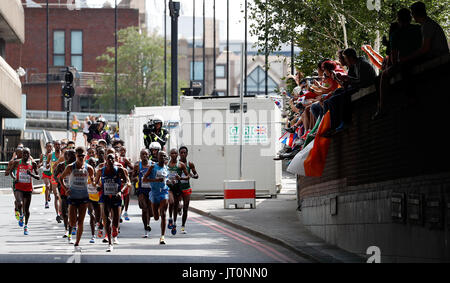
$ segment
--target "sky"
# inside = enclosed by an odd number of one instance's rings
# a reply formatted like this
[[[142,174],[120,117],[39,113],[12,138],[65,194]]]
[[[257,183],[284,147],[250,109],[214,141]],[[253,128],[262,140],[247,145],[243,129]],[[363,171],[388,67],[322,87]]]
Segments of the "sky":
[[[244,24],[243,19],[244,15],[242,11],[245,1],[246,0],[230,0],[230,40],[244,40]],[[156,28],[162,33],[163,32],[164,16],[163,17],[164,9],[164,0],[146,0],[146,6],[148,18],[148,26],[153,29]],[[227,1],[223,0],[216,0],[216,19],[220,21],[220,40],[226,40],[226,19]],[[185,16],[192,17],[193,13],[193,4],[194,0],[178,0],[181,4],[181,9],[180,16]],[[213,18],[213,0],[205,0],[206,12],[205,11],[206,17]],[[202,18],[203,13],[203,0],[195,0],[196,13],[196,17]],[[114,0],[87,0],[88,4],[100,5],[105,2],[109,2],[114,5]],[[255,39],[249,36],[249,42],[255,41]],[[170,20],[167,24],[170,30]],[[247,0],[250,4],[252,0]],[[250,26],[250,21],[247,25]]]

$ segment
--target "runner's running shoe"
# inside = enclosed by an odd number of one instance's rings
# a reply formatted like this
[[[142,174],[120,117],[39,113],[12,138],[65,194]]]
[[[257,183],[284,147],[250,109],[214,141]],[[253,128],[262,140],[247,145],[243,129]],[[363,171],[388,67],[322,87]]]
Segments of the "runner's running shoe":
[[[109,245],[107,250],[105,251],[108,252],[112,252],[113,250],[113,245]]]
[[[23,220],[24,216],[22,214],[19,218],[19,226],[22,227],[23,227],[24,224]]]
[[[163,245],[167,244],[166,243],[164,237],[165,236],[161,236],[160,240],[160,244]]]
[[[73,227],[72,234],[72,235],[76,235],[77,231],[77,230],[76,226],[74,229]]]
[[[24,226],[24,235],[28,235],[29,234],[28,231],[28,227],[26,226]]]
[[[20,213],[17,211],[15,211],[15,215],[18,222],[20,219]]]
[[[103,229],[100,229],[99,227],[97,235],[98,238],[102,238],[103,236]]]
[[[118,245],[119,243],[118,239],[119,238],[115,237],[113,239],[113,244]]]
[[[49,205],[47,201],[45,204],[45,209],[49,209]]]
[[[69,244],[74,244],[74,242],[71,236],[72,235],[69,235],[68,240]]]
[[[62,219],[60,215],[57,215],[56,217],[56,221],[59,223],[61,223],[61,219]]]
[[[130,217],[129,219],[127,212],[124,213],[124,218],[126,221],[130,221]]]
[[[92,236],[91,241],[90,239],[90,243],[95,243],[95,236]]]
[[[68,238],[69,231],[68,233],[67,229],[65,233],[63,236],[63,238]]]
[[[168,229],[172,229],[173,227],[173,221],[174,220],[170,219],[168,221]]]
[[[78,245],[74,245],[74,252],[81,252],[81,247]]]
[[[173,227],[171,231],[172,235],[176,235],[177,231],[176,229],[176,225],[173,225]]]
[[[186,231],[184,226],[182,226],[181,229],[181,234],[187,234],[187,231]]]
[[[113,226],[112,229],[112,236],[113,238],[117,237],[119,233],[117,227]]]
[[[106,234],[104,238],[102,241],[104,243],[108,243],[109,242]]]

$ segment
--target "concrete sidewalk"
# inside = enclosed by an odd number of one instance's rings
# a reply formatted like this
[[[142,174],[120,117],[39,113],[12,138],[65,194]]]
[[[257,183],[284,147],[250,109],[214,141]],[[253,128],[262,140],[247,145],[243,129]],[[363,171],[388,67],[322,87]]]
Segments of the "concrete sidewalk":
[[[329,263],[345,262],[346,263],[360,263],[365,262],[365,259],[334,246],[328,244],[308,231],[301,223],[297,209],[296,190],[296,181],[295,176],[283,172],[283,188],[276,199],[256,199],[256,209],[224,209],[224,199],[192,200],[190,204],[190,210],[194,212],[211,218],[270,241],[274,243],[290,249],[300,256],[312,262]]]

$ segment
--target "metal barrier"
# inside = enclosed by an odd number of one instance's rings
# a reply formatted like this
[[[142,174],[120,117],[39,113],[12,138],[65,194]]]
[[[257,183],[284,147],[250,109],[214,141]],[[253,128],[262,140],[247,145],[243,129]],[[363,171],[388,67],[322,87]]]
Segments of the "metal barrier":
[[[95,113],[71,112],[71,118],[73,116],[72,115],[76,115],[78,119],[78,120],[82,121],[83,120],[90,115],[97,116],[101,115],[108,121],[114,121],[115,119],[115,114],[103,113]],[[37,110],[27,110],[26,113],[26,118],[31,119],[47,119],[47,111]],[[67,118],[67,112],[61,111],[49,111],[48,114],[48,119],[53,120],[66,120]],[[129,115],[119,114],[118,116],[118,120],[123,117],[127,117]]]

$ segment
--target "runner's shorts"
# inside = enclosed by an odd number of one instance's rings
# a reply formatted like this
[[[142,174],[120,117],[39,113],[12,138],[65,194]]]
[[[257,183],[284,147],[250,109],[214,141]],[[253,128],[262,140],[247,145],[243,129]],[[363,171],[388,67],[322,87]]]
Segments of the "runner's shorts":
[[[112,196],[108,196],[102,195],[100,199],[102,204],[103,202],[105,206],[114,207],[118,207],[122,206],[122,197]]]
[[[89,198],[83,199],[72,199],[69,197],[68,196],[67,201],[68,205],[77,206],[78,206],[89,203]]]
[[[165,190],[160,193],[161,192],[152,192],[149,197],[150,201],[153,203],[158,204],[163,200],[168,200],[169,198],[169,191],[167,190]]]
[[[187,196],[192,195],[192,188],[187,188],[189,189],[182,190],[182,194],[183,196]]]
[[[42,174],[42,178],[45,179],[52,179],[52,175],[48,175],[43,172]]]
[[[174,184],[176,185],[169,185],[169,189],[173,194],[176,197],[180,197],[178,196],[182,195],[182,191],[180,185],[178,184]]]

